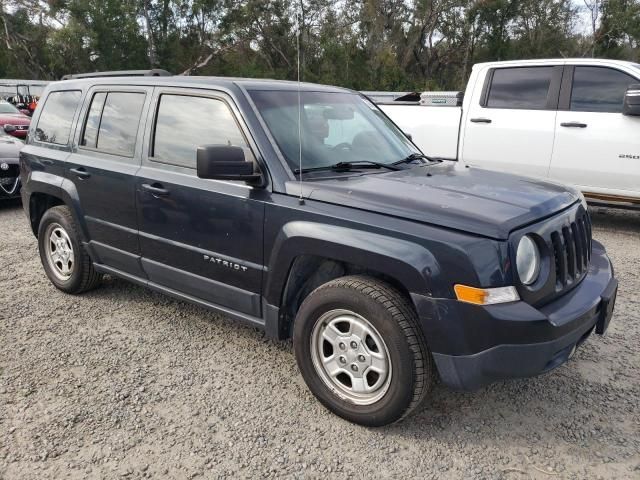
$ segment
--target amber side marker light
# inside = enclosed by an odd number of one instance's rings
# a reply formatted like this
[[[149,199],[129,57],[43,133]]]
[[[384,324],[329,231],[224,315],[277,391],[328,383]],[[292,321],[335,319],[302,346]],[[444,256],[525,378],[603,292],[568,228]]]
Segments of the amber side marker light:
[[[520,299],[517,291],[514,286],[484,289],[457,284],[453,287],[457,298],[460,301],[477,305],[487,305],[505,303],[517,301]]]

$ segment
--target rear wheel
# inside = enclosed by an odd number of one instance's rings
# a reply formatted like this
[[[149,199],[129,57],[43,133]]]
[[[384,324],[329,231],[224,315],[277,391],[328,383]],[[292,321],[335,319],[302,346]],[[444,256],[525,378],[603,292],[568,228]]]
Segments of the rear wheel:
[[[64,206],[56,206],[46,211],[40,222],[38,234],[38,241],[41,260],[46,273],[50,281],[59,289],[68,293],[81,293],[96,287],[101,279],[101,275],[95,271],[91,260],[81,243],[72,215],[68,207]]]
[[[393,287],[376,279],[363,276],[350,276],[334,280],[318,288],[305,299],[297,315],[294,327],[294,346],[298,365],[307,384],[316,397],[330,410],[349,421],[369,426],[380,426],[402,419],[418,406],[432,388],[433,368],[430,354],[418,327],[416,314],[409,300]]]

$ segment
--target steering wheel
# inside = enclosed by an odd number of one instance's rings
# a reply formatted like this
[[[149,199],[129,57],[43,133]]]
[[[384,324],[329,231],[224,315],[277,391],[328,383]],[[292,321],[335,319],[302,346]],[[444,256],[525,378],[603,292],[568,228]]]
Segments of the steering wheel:
[[[332,150],[350,150],[352,149],[352,145],[350,143],[346,142],[342,142],[332,147]]]

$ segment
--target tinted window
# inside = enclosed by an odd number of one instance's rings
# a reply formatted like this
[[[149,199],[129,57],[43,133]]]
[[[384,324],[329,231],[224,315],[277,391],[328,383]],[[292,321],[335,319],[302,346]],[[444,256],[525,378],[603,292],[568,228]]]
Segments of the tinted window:
[[[245,140],[228,106],[222,101],[210,98],[166,94],[161,96],[157,115],[153,153],[153,159],[165,163],[192,168],[196,168],[196,151],[198,146],[208,144],[217,144],[239,146],[244,149],[247,160],[253,159]]]
[[[106,93],[101,92],[94,95],[88,115],[81,144],[81,145],[95,148],[97,144],[98,132],[103,108],[106,97]]]
[[[138,127],[145,98],[145,94],[139,93],[109,92],[105,101],[99,126],[96,148],[124,156],[132,156],[134,152]]]
[[[532,68],[519,68],[497,69],[494,72],[487,103],[487,107],[498,108],[533,109],[544,109],[546,105],[554,67],[534,67]]]
[[[57,91],[49,94],[46,100],[35,131],[35,140],[64,145],[68,143],[73,118],[80,99],[81,91]]]
[[[604,112],[620,113],[622,110],[625,92],[630,84],[639,83],[634,78],[622,72],[613,69],[598,67],[576,67],[574,75],[570,109],[573,111]]]

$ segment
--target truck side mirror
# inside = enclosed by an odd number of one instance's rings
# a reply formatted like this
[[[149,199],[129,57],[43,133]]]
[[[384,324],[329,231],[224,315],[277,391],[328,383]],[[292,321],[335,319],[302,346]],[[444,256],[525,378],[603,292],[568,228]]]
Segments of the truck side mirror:
[[[202,145],[197,148],[197,174],[199,178],[223,180],[232,181],[236,180],[250,182],[254,182],[260,179],[262,175],[254,173],[254,163],[245,160],[244,152],[242,148],[236,146],[222,145]]]
[[[628,87],[624,98],[623,109],[623,114],[630,116],[640,116],[640,84],[633,84]]]

